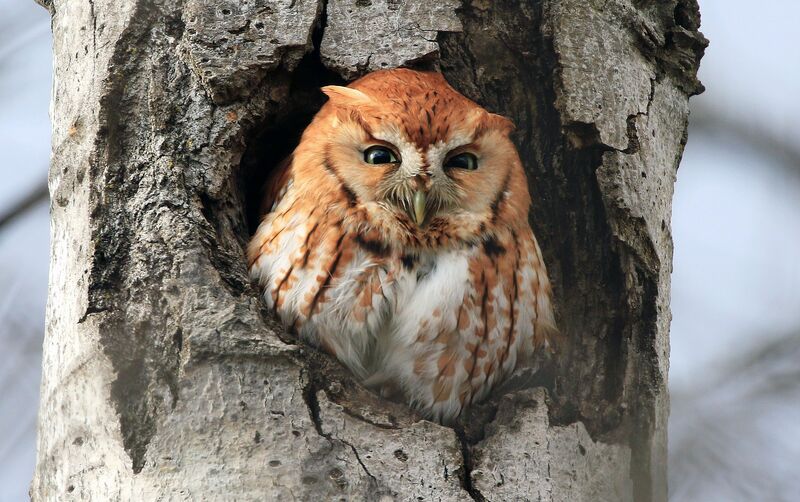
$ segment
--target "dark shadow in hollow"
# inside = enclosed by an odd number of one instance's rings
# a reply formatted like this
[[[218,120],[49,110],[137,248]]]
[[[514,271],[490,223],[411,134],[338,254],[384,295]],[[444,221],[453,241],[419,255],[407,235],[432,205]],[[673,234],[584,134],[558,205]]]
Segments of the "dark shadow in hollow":
[[[240,189],[244,199],[244,212],[249,236],[253,235],[261,219],[259,212],[264,184],[270,174],[297,146],[304,130],[327,99],[319,89],[326,85],[346,85],[345,81],[337,74],[324,66],[320,58],[319,49],[322,30],[317,28],[313,36],[315,50],[307,54],[292,73],[288,96],[281,99],[280,107],[275,114],[270,115],[268,122],[254,128],[246,139],[246,149],[242,157],[239,174]]]

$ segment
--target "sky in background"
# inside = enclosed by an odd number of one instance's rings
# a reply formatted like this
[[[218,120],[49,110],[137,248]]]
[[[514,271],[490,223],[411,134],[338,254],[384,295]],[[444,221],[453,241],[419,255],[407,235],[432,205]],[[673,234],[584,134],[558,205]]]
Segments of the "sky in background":
[[[691,106],[696,118],[714,116],[721,122],[739,124],[738,135],[723,127],[692,127],[676,184],[672,221],[674,246],[670,372],[671,410],[669,430],[669,472],[671,501],[756,501],[795,502],[800,500],[800,253],[800,164],[786,162],[772,149],[756,148],[740,135],[771,137],[800,152],[800,55],[797,50],[797,21],[800,17],[800,1],[786,0],[753,3],[742,0],[700,0],[703,33],[712,41],[700,66],[700,76],[708,91],[692,99]]]
[[[763,338],[780,336],[800,326],[800,166],[788,167],[722,133],[712,134],[692,130],[678,175],[673,210],[674,257],[670,380],[675,387],[689,386],[706,371],[763,342]],[[800,2],[792,0],[761,2],[757,6],[742,0],[701,0],[702,32],[712,41],[700,66],[700,76],[708,91],[691,99],[692,108],[703,108],[766,131],[795,145],[800,145],[800,57],[796,45],[797,22],[800,18]]]
[[[35,460],[35,435],[48,269],[48,204],[44,202],[0,230],[0,428],[3,432],[0,441],[0,501],[27,501],[27,490]],[[50,151],[48,110],[49,106],[51,71],[51,40],[48,12],[30,0],[0,0],[0,180],[0,215],[46,178]]]
[[[800,455],[800,408],[793,399],[751,401],[749,396],[761,375],[782,369],[774,362],[768,371],[755,364],[738,379],[730,377],[730,368],[758,348],[800,330],[800,166],[789,166],[723,131],[692,129],[679,173],[674,202],[673,235],[675,246],[672,301],[671,376],[673,411],[670,428],[671,472],[681,475],[671,483],[674,501],[790,500],[800,492],[800,470],[795,465]],[[723,115],[796,145],[800,142],[800,56],[796,47],[800,2],[789,0],[753,3],[742,0],[700,0],[703,22],[702,30],[712,42],[701,65],[701,77],[708,91],[692,100],[692,107]],[[48,264],[48,224],[46,204],[41,204],[0,231],[0,431],[0,502],[25,500],[35,458],[35,424]],[[50,39],[48,13],[31,0],[0,0],[0,180],[0,214],[45,177],[49,155]],[[725,458],[722,466],[690,484],[686,479],[698,469],[687,470],[697,437],[714,437],[707,425],[718,422],[726,443],[716,450]],[[759,482],[745,483],[747,477],[769,481],[771,491],[747,492]],[[720,410],[734,410],[738,421],[719,421]],[[786,364],[797,366],[797,357]],[[706,468],[702,455],[699,466]]]

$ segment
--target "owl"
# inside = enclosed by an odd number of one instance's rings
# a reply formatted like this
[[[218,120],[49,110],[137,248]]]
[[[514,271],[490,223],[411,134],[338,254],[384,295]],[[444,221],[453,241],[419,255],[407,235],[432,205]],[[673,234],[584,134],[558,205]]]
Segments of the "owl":
[[[548,351],[556,344],[550,284],[542,256],[528,219],[530,199],[526,177],[518,154],[509,137],[514,125],[504,117],[490,113],[454,90],[439,73],[395,69],[372,72],[346,87],[328,86],[321,89],[329,98],[306,129],[293,154],[269,177],[263,206],[267,211],[247,249],[251,277],[263,290],[264,298],[290,332],[336,357],[367,387],[407,403],[430,419],[450,423],[469,405],[484,398],[537,351]]]

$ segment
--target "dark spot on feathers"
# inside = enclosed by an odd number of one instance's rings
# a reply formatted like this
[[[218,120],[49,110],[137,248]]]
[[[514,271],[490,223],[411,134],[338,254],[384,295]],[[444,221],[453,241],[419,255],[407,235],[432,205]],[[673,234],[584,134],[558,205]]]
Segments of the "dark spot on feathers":
[[[349,207],[353,207],[357,204],[358,200],[354,192],[346,185],[341,177],[330,161],[328,153],[326,150],[323,162],[323,166],[327,172],[329,172],[337,181],[344,195],[348,202]]]
[[[377,240],[373,240],[367,239],[360,235],[355,237],[355,241],[361,248],[370,253],[376,256],[381,257],[386,257],[389,253],[389,249],[384,243]]]
[[[510,181],[510,171],[506,176],[504,180],[503,185],[501,189],[497,194],[491,205],[492,217],[492,222],[496,222],[499,214],[500,205],[504,198],[505,194],[508,189]]]
[[[493,257],[499,256],[504,254],[507,250],[493,237],[488,237],[483,243],[484,250],[488,256]]]

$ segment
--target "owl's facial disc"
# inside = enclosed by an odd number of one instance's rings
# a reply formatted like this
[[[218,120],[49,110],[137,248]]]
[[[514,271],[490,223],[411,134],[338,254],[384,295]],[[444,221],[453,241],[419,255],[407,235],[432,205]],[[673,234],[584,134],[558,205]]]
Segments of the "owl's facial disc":
[[[400,110],[387,115],[382,108],[342,107],[329,117],[334,134],[323,151],[327,171],[333,170],[355,199],[374,208],[380,214],[375,221],[389,222],[394,219],[405,229],[410,223],[420,232],[460,222],[475,222],[490,218],[499,200],[507,197],[510,168],[518,163],[513,145],[507,138],[507,131],[496,124],[494,117],[480,109],[466,113],[462,119],[446,126],[436,125],[437,115],[430,115],[431,125],[426,122],[416,129],[409,129],[410,119]]]
[[[379,199],[391,207],[397,208],[408,216],[418,227],[423,228],[437,216],[457,207],[463,194],[454,178],[456,172],[466,174],[479,168],[479,157],[471,151],[471,143],[462,140],[455,145],[439,144],[435,147],[424,150],[418,146],[406,141],[386,142],[382,144],[363,144],[360,148],[363,153],[363,162],[385,169],[377,191]]]
[[[485,177],[479,172],[482,164],[480,150],[470,130],[459,134],[449,140],[426,145],[416,144],[397,132],[397,128],[386,127],[382,129],[376,129],[357,146],[369,175],[379,178],[374,195],[389,208],[395,208],[406,214],[419,228],[423,228],[438,216],[445,216],[449,211],[468,208],[463,207],[464,198],[469,194],[460,186],[465,177]]]

